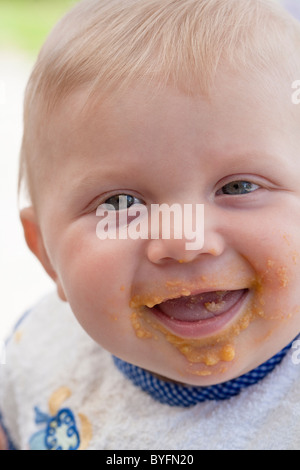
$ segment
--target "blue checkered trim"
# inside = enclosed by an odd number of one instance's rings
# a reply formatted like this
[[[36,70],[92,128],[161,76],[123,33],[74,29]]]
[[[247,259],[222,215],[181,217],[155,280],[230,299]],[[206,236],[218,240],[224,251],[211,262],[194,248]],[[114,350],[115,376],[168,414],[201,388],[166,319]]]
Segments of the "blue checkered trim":
[[[255,384],[261,380],[272,371],[282,360],[292,345],[292,341],[289,345],[270,359],[253,370],[239,377],[223,383],[204,387],[182,385],[163,381],[154,376],[150,373],[138,367],[113,356],[114,363],[119,370],[137,386],[161,403],[171,406],[189,407],[208,400],[214,400],[218,401],[228,399],[237,395],[245,388]]]

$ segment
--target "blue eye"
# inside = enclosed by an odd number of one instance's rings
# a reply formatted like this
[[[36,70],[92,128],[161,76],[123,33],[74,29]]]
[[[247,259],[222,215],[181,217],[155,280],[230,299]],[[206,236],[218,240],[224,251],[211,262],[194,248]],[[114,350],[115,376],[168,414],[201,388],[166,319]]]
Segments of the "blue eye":
[[[125,194],[120,194],[109,197],[103,204],[100,205],[105,209],[108,210],[116,210],[114,211],[126,210],[130,208],[133,204],[143,204],[143,202],[139,199],[133,196]]]
[[[239,180],[237,181],[233,181],[225,185],[219,190],[218,190],[216,194],[219,195],[242,195],[250,193],[260,188],[261,187],[256,184],[251,182]]]

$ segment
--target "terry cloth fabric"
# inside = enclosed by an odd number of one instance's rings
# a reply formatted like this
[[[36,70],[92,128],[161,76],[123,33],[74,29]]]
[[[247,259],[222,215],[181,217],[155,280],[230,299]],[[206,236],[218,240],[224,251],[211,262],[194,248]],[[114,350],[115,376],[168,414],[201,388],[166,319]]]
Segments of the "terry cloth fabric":
[[[163,381],[154,376],[150,373],[136,366],[126,362],[114,356],[114,362],[120,371],[137,386],[149,394],[156,400],[164,404],[175,406],[189,407],[208,400],[225,400],[237,395],[245,388],[255,384],[261,380],[273,370],[282,360],[294,342],[291,342],[288,346],[260,366],[237,378],[226,382],[210,386],[203,387],[191,386],[191,387]]]
[[[63,302],[53,293],[41,300],[18,325],[6,347],[6,365],[0,365],[0,416],[12,448],[38,450],[42,449],[133,450],[234,450],[298,450],[300,446],[300,377],[299,350],[291,348],[275,368],[261,380],[251,386],[242,388],[239,394],[226,400],[207,400],[188,407],[163,404],[137,386],[116,367],[111,354],[100,347],[86,334],[75,318],[68,304]]]

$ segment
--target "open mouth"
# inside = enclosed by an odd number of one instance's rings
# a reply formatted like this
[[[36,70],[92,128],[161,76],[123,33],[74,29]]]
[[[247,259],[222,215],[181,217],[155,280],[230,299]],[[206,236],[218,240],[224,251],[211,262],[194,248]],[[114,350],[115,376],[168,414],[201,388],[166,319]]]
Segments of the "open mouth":
[[[203,292],[198,294],[169,299],[146,309],[169,329],[175,333],[181,336],[200,337],[213,334],[225,327],[239,312],[249,292],[248,289],[231,290]]]

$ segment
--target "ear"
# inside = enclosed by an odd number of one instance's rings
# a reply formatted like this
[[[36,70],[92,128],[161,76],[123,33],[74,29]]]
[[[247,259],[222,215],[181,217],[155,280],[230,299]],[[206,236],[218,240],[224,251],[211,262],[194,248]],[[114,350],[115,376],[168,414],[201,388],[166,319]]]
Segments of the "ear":
[[[27,244],[29,248],[32,252],[38,259],[48,274],[53,280],[56,284],[59,297],[64,301],[67,300],[63,289],[59,279],[55,271],[52,266],[45,248],[43,238],[40,229],[36,214],[33,207],[28,207],[21,210],[20,215],[21,222],[23,227],[25,239]]]

